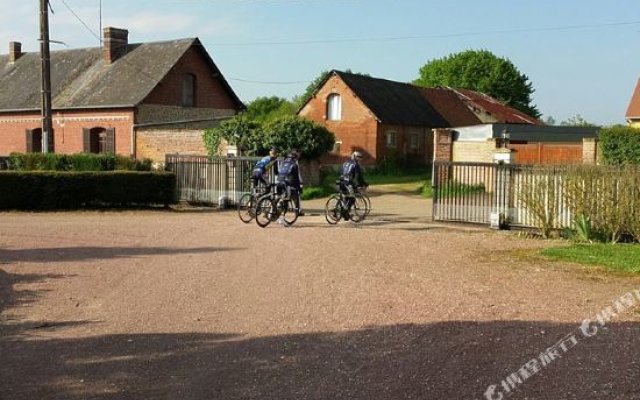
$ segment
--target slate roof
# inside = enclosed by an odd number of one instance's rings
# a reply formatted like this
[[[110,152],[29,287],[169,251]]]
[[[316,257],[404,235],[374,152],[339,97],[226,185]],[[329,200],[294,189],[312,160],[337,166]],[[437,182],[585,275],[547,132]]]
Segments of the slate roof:
[[[445,87],[423,88],[410,84],[333,70],[327,77],[323,83],[319,85],[316,91],[325,84],[330,77],[337,74],[345,83],[362,101],[374,114],[381,123],[411,126],[428,126],[434,128],[441,128],[467,126],[483,123],[473,110],[481,110],[494,116],[499,123],[542,124],[539,120],[503,104],[497,100],[485,94],[468,90]]]
[[[457,94],[449,88],[438,87],[436,88],[422,88],[421,90],[423,95],[427,100],[442,116],[448,123],[448,127],[472,126],[483,122],[462,102]]]
[[[639,79],[636,86],[625,115],[626,119],[640,119],[640,81]]]
[[[333,74],[338,75],[375,115],[381,123],[415,126],[449,127],[448,122],[432,106],[422,94],[420,88],[409,84],[361,75],[338,71],[334,71],[329,76]]]
[[[102,59],[101,47],[56,51],[51,52],[52,103],[54,109],[109,108],[124,107],[134,107],[141,103],[161,81],[190,47],[197,46],[220,81],[240,108],[245,107],[228,84],[200,42],[197,38],[135,44],[128,44],[124,53],[110,65],[105,65]],[[7,55],[0,55],[0,111],[26,111],[39,109],[41,100],[40,65],[40,53],[24,53],[14,64],[9,64]]]

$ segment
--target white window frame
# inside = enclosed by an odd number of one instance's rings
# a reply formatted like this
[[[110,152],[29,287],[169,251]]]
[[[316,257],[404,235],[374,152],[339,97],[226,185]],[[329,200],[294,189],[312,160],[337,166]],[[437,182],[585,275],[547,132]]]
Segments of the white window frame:
[[[385,135],[385,139],[386,147],[389,148],[396,148],[397,146],[397,132],[395,131],[387,131]]]
[[[336,93],[331,93],[327,98],[327,107],[326,112],[327,116],[327,120],[332,121],[339,121],[342,119],[342,115],[341,98],[340,94]]]

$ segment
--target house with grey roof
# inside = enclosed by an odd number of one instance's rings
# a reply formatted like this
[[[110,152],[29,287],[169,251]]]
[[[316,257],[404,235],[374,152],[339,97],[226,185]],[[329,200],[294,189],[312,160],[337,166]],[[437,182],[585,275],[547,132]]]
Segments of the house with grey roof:
[[[127,30],[108,27],[103,30],[103,47],[55,51],[51,52],[51,70],[53,117],[53,132],[49,150],[58,153],[90,152],[94,153],[109,152],[141,158],[146,157],[161,161],[166,153],[203,153],[202,131],[243,110],[244,106],[201,43],[197,38],[130,44]],[[11,42],[9,55],[0,55],[0,156],[14,152],[42,152],[40,64],[40,53],[22,53],[20,43]]]
[[[472,91],[443,87],[423,88],[411,84],[333,70],[318,87],[311,98],[300,109],[298,114],[325,126],[336,134],[336,145],[333,152],[325,161],[329,163],[338,163],[355,150],[364,152],[364,164],[373,165],[391,157],[398,157],[412,164],[427,165],[433,162],[433,129],[475,125],[486,123],[541,124],[541,122],[484,94]]]

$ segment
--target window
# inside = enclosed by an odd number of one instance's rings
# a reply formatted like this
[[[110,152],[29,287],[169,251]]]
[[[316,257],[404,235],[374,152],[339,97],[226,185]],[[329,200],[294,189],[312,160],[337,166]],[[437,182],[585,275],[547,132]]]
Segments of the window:
[[[333,148],[331,152],[331,153],[335,155],[339,155],[340,154],[341,144],[342,146],[342,141],[337,141],[339,140],[335,141]]]
[[[419,134],[417,133],[411,133],[409,139],[409,145],[410,149],[415,150],[417,150],[419,147]]]
[[[388,131],[386,134],[386,146],[390,148],[394,148],[397,146],[396,137],[397,136],[395,131]]]
[[[327,102],[327,120],[336,121],[341,120],[341,98],[339,94],[334,94],[328,95]]]
[[[39,153],[43,152],[42,142],[43,138],[42,130],[40,127],[35,129],[26,131],[26,151],[28,152]],[[48,152],[53,153],[54,151],[54,133],[52,130],[49,135]]]
[[[90,129],[87,128],[83,129],[83,148],[84,152],[93,153],[115,153],[115,128],[109,128],[95,127]]]
[[[185,74],[183,79],[182,96],[182,107],[196,107],[196,79],[195,75],[191,74]]]

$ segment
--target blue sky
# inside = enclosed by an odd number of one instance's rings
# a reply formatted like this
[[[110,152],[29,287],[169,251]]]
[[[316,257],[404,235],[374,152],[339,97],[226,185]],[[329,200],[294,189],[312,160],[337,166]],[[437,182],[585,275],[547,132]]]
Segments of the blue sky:
[[[589,121],[601,124],[623,123],[626,109],[640,72],[640,0],[593,1],[544,0],[530,1],[485,0],[481,1],[377,0],[102,0],[103,26],[114,26],[128,29],[131,43],[198,36],[241,99],[247,102],[259,96],[275,95],[288,98],[300,93],[324,69],[348,69],[388,79],[407,82],[417,78],[419,68],[430,60],[468,49],[487,49],[499,56],[509,58],[531,81],[535,89],[534,102],[545,116],[553,116],[558,122],[579,114]],[[55,13],[50,17],[51,39],[62,41],[70,48],[98,46],[100,0],[50,0]],[[38,51],[38,0],[0,0],[0,52],[7,54],[9,41],[22,41],[24,51]],[[53,45],[51,50],[64,49],[64,45]]]

